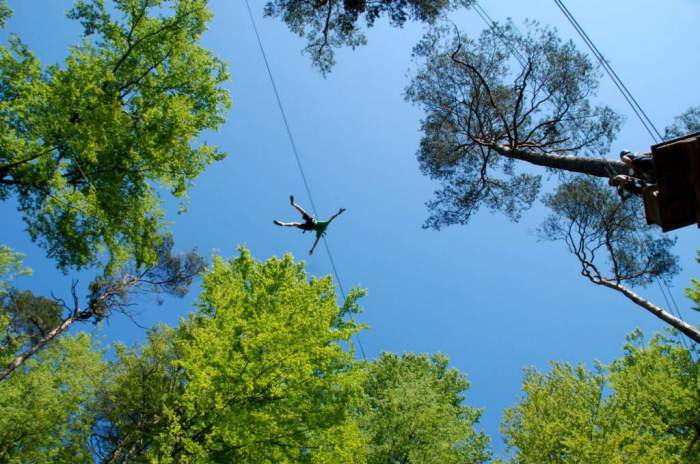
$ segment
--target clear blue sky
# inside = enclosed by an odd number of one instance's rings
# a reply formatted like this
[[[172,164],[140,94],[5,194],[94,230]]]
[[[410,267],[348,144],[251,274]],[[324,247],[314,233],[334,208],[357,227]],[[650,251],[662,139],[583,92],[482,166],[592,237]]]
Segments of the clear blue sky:
[[[480,212],[469,225],[436,232],[420,228],[427,214],[424,204],[437,186],[420,174],[415,157],[421,111],[403,101],[402,92],[408,81],[411,48],[420,36],[422,28],[413,24],[397,31],[381,23],[368,33],[369,44],[355,51],[340,50],[334,71],[324,80],[300,53],[303,43],[276,20],[262,18],[263,0],[251,1],[321,217],[342,207],[349,209],[330,229],[329,240],[345,289],[357,285],[369,289],[361,319],[372,327],[361,336],[369,358],[384,351],[443,352],[472,381],[468,404],[485,408],[481,428],[492,436],[495,450],[504,450],[497,430],[502,411],[518,399],[523,367],[546,369],[549,360],[577,362],[610,361],[620,354],[625,335],[638,327],[650,334],[663,326],[619,295],[592,285],[581,277],[575,261],[560,243],[539,242],[535,230],[547,212],[539,205],[514,224],[499,215]],[[177,215],[174,203],[168,205],[178,248],[196,247],[203,253],[234,254],[236,245],[245,244],[259,260],[289,252],[308,262],[308,270],[316,276],[332,272],[323,247],[310,260],[306,254],[313,237],[273,226],[271,220],[296,218],[287,198],[293,192],[304,205],[308,203],[242,0],[212,0],[215,17],[203,42],[229,65],[233,79],[228,84],[234,103],[223,130],[202,136],[230,153],[226,160],[210,168],[195,184],[188,213]],[[700,104],[697,22],[700,18],[700,2],[693,0],[577,1],[566,2],[659,128],[689,106]],[[7,30],[19,33],[44,62],[59,62],[80,34],[78,25],[64,18],[71,0],[10,0],[15,16]],[[26,253],[35,277],[20,280],[17,285],[45,293],[65,294],[74,275],[62,276],[29,239],[13,202],[0,203],[0,241]],[[563,37],[575,37],[552,1],[483,0],[482,5],[496,19],[531,17],[558,27]],[[651,141],[609,81],[603,80],[600,99],[628,117],[610,157],[623,148],[647,150]],[[680,232],[677,249],[684,270],[675,281],[673,294],[690,322],[700,322],[698,314],[691,311],[682,291],[691,277],[700,275],[694,256],[700,230],[689,228]],[[195,291],[183,301],[170,301],[159,307],[150,299],[143,304],[139,321],[146,326],[161,321],[173,324],[190,310]],[[141,342],[146,332],[118,316],[96,331],[107,341]],[[474,12],[455,13],[454,20],[467,33],[477,34],[484,26]],[[663,305],[659,289],[651,287],[642,294]],[[78,276],[86,283],[90,274]]]

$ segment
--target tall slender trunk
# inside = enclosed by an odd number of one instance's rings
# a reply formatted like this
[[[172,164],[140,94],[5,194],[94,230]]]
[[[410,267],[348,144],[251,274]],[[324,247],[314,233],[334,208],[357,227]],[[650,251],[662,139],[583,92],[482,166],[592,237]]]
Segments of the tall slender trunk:
[[[41,349],[53,339],[68,329],[68,327],[78,319],[79,313],[74,313],[55,327],[36,343],[19,355],[5,368],[0,371],[0,381],[7,379],[11,373],[23,364],[27,360]]]
[[[620,292],[636,304],[641,307],[687,336],[695,342],[700,344],[700,331],[684,321],[642,297],[637,294],[628,288],[618,283],[605,279],[600,278],[599,284]]]
[[[491,144],[488,146],[501,155],[506,157],[523,161],[536,165],[555,169],[601,177],[608,178],[618,174],[625,174],[628,169],[622,161],[608,160],[600,158],[582,157],[549,153],[540,153],[519,149],[512,149],[499,144]]]

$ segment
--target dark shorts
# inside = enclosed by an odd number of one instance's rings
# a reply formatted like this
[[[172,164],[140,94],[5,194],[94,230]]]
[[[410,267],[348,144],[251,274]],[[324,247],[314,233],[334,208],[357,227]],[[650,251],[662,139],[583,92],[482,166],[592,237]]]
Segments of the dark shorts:
[[[306,221],[299,226],[297,227],[304,231],[313,231],[314,229],[314,222],[311,220],[304,220]]]

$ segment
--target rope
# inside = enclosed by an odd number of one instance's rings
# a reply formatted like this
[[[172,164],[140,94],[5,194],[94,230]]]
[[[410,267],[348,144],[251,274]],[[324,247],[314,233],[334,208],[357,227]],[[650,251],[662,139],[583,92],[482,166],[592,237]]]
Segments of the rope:
[[[314,216],[318,217],[318,212],[315,204],[310,186],[290,127],[271,68],[260,37],[249,2],[249,0],[245,0],[247,10],[257,41],[262,56],[267,70],[268,76],[272,86],[276,100],[296,162],[300,174],[302,178],[305,189],[313,210]],[[344,301],[347,298],[329,245],[324,235],[322,238],[335,278]],[[358,332],[355,336],[363,358],[366,362],[367,358]]]

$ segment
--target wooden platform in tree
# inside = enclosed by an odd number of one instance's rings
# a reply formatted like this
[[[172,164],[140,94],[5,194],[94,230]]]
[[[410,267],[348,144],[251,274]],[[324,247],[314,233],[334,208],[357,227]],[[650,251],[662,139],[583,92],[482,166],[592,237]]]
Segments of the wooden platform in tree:
[[[700,226],[700,132],[699,132],[652,146],[652,154],[655,164],[657,183],[656,188],[647,188],[644,193],[645,212],[648,224],[659,224],[665,232],[693,224]]]

